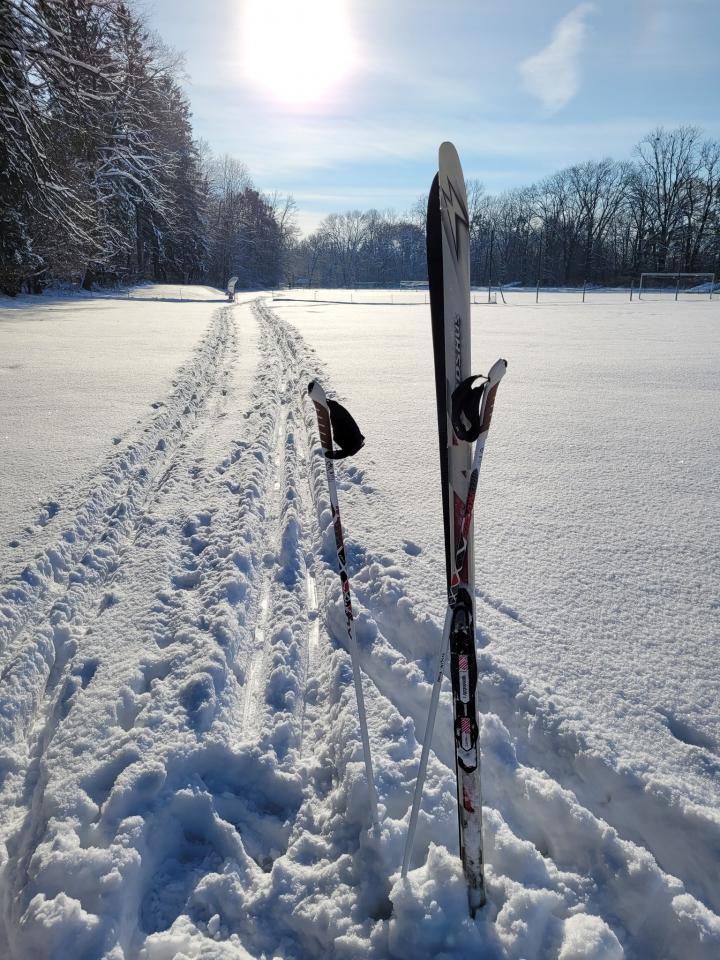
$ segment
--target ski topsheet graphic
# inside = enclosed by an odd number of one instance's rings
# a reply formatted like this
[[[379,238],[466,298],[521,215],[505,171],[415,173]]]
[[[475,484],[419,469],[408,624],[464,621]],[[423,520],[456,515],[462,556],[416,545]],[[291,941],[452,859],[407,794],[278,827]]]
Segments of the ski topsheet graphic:
[[[499,381],[507,369],[505,360],[496,361],[487,377],[471,377],[469,223],[464,178],[455,146],[443,142],[439,152],[439,169],[430,190],[427,218],[427,251],[435,373],[448,604],[403,863],[403,876],[408,869],[441,686],[448,654],[452,688],[460,853],[467,882],[471,915],[485,902],[482,836],[482,805],[476,693],[477,683],[474,587],[473,514],[479,472]]]

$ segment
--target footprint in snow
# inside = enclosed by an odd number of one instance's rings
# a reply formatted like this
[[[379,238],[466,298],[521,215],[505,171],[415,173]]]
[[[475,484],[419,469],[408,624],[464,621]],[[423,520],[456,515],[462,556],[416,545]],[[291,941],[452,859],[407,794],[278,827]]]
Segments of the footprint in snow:
[[[663,708],[656,708],[663,722],[672,736],[681,742],[694,747],[698,747],[717,755],[720,751],[720,747],[714,739],[685,720],[677,716],[670,710]]]
[[[60,509],[60,505],[54,501],[49,501],[43,508],[41,511],[37,521],[38,525],[44,526],[52,520],[56,516]]]
[[[419,545],[408,539],[403,539],[403,548],[404,552],[410,556],[416,556],[421,555],[422,549]]]
[[[119,602],[119,598],[117,594],[112,591],[107,591],[102,598],[98,610],[99,614],[101,614]]]

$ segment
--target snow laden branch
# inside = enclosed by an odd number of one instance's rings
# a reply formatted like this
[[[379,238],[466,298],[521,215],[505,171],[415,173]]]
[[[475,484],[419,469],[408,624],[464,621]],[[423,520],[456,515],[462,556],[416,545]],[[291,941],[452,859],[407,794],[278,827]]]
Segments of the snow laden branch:
[[[75,4],[57,0],[0,0],[0,19],[3,25],[0,57],[0,289],[13,294],[24,284],[32,290],[54,276],[91,279],[94,275],[142,274],[147,259],[169,250],[175,221],[174,182],[181,167],[196,195],[191,200],[201,207],[201,177],[187,178],[185,167],[199,162],[189,122],[189,111],[175,79],[178,59],[150,37],[140,18],[119,0],[97,0]],[[176,259],[183,259],[181,250],[172,251]]]

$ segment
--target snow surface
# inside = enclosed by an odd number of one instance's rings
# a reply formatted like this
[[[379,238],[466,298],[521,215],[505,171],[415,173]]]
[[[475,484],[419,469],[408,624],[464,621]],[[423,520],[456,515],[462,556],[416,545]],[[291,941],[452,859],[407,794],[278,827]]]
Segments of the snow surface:
[[[399,871],[443,611],[442,545],[429,319],[423,291],[403,301],[335,304],[258,298],[251,304],[65,300],[71,315],[38,325],[35,299],[2,311],[0,338],[33,363],[22,383],[0,379],[8,448],[18,450],[28,432],[43,436],[24,465],[3,457],[3,479],[17,498],[0,529],[3,541],[15,540],[0,585],[0,957],[215,958],[280,957],[714,958],[720,954],[719,693],[714,658],[717,637],[718,467],[717,303],[634,303],[607,293],[582,306],[575,295],[556,294],[545,304],[513,291],[512,303],[474,308],[475,370],[508,357],[481,477],[476,535],[483,771],[489,904],[472,923],[459,864],[448,691],[442,696],[411,874],[401,882]],[[324,475],[306,383],[316,377],[357,416],[368,446],[338,471],[382,820],[381,840],[372,836]],[[64,388],[60,426],[50,430],[29,398]],[[69,420],[92,424],[74,432],[72,462],[46,450]],[[73,362],[82,368],[86,390],[71,390]]]
[[[111,444],[119,444],[132,428],[142,424],[150,403],[161,404],[174,374],[204,332],[223,295],[209,287],[179,288],[174,286],[150,285],[106,297],[25,297],[0,299],[0,440],[5,467],[0,475],[0,569],[6,570],[23,541],[23,550],[32,549],[31,542],[40,528],[60,509],[71,509],[88,495],[84,474],[99,464]],[[194,301],[178,310],[179,296]],[[135,303],[152,298],[161,302]]]

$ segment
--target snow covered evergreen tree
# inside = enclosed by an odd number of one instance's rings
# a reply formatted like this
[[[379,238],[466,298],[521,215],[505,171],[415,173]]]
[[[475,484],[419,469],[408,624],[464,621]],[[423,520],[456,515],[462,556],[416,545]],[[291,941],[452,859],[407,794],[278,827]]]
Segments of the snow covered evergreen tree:
[[[116,0],[0,0],[0,122],[2,129],[0,152],[0,287],[14,295],[23,287],[36,290],[53,278],[74,279],[89,288],[94,281],[134,280],[138,278],[200,280],[207,270],[206,185],[192,131],[189,104],[179,84],[180,58],[154,37],[130,5]]]

